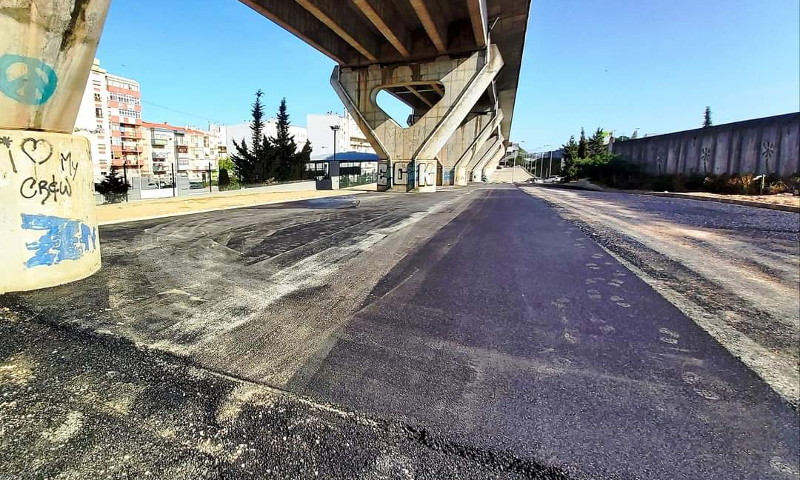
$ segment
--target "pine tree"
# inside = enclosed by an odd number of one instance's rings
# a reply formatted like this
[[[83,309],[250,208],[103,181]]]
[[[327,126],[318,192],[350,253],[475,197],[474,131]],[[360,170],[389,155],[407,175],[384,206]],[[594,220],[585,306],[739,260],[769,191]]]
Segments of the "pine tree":
[[[286,101],[284,97],[281,101],[278,112],[276,130],[277,130],[276,137],[271,139],[271,141],[274,151],[276,167],[276,176],[279,181],[292,180],[293,166],[297,152],[297,147],[294,140],[294,136],[289,133],[289,115],[287,112]]]
[[[563,152],[563,158],[564,160],[561,175],[566,180],[571,180],[577,175],[577,169],[575,165],[576,160],[580,158],[579,153],[579,145],[575,140],[574,136],[571,136],[568,142],[562,146]]]
[[[248,148],[247,142],[243,138],[240,144],[233,140],[236,153],[231,155],[231,159],[234,163],[236,176],[244,183],[256,183],[266,181],[270,154],[269,142],[263,135],[264,124],[263,120],[264,112],[261,100],[263,93],[260,89],[256,93],[256,99],[252,106],[251,113],[253,120],[250,125],[251,133],[251,148]]]
[[[603,130],[600,128],[598,128],[592,137],[588,141],[587,148],[589,157],[593,157],[601,155],[607,151],[607,148],[605,144],[605,136]]]
[[[580,158],[579,153],[579,145],[575,140],[574,135],[570,137],[568,142],[562,146],[563,152],[564,150],[563,157],[566,160],[574,160]]]
[[[578,158],[588,158],[587,151],[587,140],[585,134],[584,128],[581,128],[581,132],[580,137],[578,144]]]
[[[706,128],[712,126],[711,113],[711,111],[710,106],[706,106],[704,114],[704,117],[703,128]]]

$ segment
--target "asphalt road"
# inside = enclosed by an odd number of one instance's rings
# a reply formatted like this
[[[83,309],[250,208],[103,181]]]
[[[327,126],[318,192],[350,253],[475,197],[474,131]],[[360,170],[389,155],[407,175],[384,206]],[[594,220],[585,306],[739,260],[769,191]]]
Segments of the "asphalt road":
[[[34,458],[52,473],[62,467],[80,478],[64,457],[96,460],[99,433],[84,426],[97,416],[84,408],[95,402],[97,378],[115,358],[125,358],[128,388],[116,383],[103,391],[123,389],[127,403],[111,399],[102,404],[121,405],[103,427],[106,435],[127,431],[139,421],[150,429],[129,442],[113,441],[122,458],[163,478],[165,455],[179,449],[187,467],[184,479],[260,475],[297,478],[367,478],[710,478],[779,479],[800,477],[798,412],[687,315],[667,300],[548,203],[509,186],[447,190],[430,195],[385,194],[343,199],[233,210],[111,226],[100,229],[105,269],[87,280],[43,291],[0,297],[4,331],[0,347],[0,389],[18,403],[0,410],[0,460],[24,473],[20,463]],[[275,448],[276,429],[285,428],[288,414],[291,425],[323,425],[309,434],[290,435],[289,447]],[[227,449],[245,444],[253,470],[237,465],[238,456]],[[200,398],[186,414],[172,405],[188,393]],[[72,351],[62,363],[49,347],[65,341]],[[143,446],[149,437],[162,439],[164,455]],[[62,426],[40,424],[50,410],[60,415]],[[203,438],[210,431],[221,431],[221,448]],[[43,429],[43,439],[68,438],[55,449],[34,434]],[[26,403],[25,387],[37,391],[38,400]],[[246,436],[269,438],[249,446]],[[367,440],[344,444],[350,434]],[[65,408],[64,392],[75,405]]]

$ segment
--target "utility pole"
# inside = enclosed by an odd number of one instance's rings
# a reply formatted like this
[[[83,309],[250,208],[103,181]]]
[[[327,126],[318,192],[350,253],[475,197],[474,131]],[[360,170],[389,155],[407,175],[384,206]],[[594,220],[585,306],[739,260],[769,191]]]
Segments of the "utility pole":
[[[176,166],[178,163],[179,150],[178,145],[178,139],[177,130],[173,130],[173,135],[174,157],[174,161],[171,166],[172,170],[173,197],[176,197],[176,183],[177,183],[175,174]]]
[[[128,194],[128,190],[129,188],[127,180],[127,166],[128,162],[127,158],[125,158],[123,164],[123,178],[125,186],[126,186],[125,191],[125,201],[127,202],[129,201]]]
[[[208,167],[209,188],[209,192],[212,193],[213,193],[212,186],[212,164],[213,163],[209,162]]]

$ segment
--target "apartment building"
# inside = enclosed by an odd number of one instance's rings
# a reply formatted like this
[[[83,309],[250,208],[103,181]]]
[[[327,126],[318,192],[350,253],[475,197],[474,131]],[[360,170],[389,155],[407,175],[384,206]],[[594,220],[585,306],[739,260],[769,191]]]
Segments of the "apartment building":
[[[167,123],[155,123],[143,121],[141,125],[143,133],[142,157],[145,165],[149,165],[154,178],[171,182],[173,171],[177,177],[186,177],[191,181],[203,181],[207,179],[210,170],[213,177],[218,169],[218,161],[221,155],[219,138],[217,130],[203,131],[190,127],[183,127],[171,125]]]
[[[337,152],[344,152],[375,153],[365,136],[361,131],[354,119],[347,112],[343,117],[331,111],[325,114],[307,114],[307,123],[308,138],[311,142],[315,156],[326,155],[332,155],[334,146],[334,134],[336,137],[336,146]],[[333,130],[331,126],[338,126],[338,130]]]
[[[111,128],[108,115],[109,111],[108,107],[109,93],[107,83],[107,71],[100,67],[99,61],[95,59],[88,79],[79,110],[75,126],[75,133],[89,139],[91,156],[93,163],[93,175],[95,182],[99,182],[108,172],[111,167]]]
[[[141,92],[139,83],[135,80],[107,73],[108,107],[108,115],[111,131],[111,168],[119,170],[124,168],[130,176],[144,176],[152,173],[145,161],[142,154],[143,144],[142,139],[141,116]]]

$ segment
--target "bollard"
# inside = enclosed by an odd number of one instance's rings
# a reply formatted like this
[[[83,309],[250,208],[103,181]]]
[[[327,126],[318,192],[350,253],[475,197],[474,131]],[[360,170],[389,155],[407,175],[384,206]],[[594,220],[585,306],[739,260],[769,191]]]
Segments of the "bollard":
[[[86,277],[100,269],[100,251],[94,205],[92,164],[88,140],[72,134],[83,94],[107,12],[110,0],[0,0],[0,144],[0,266],[0,293],[50,287]]]

